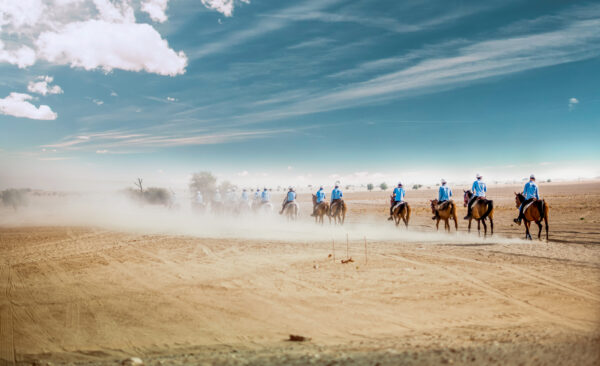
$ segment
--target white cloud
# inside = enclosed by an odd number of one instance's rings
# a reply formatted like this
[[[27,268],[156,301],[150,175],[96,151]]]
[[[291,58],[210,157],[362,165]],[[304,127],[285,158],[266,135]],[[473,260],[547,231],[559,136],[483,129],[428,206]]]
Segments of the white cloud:
[[[27,46],[22,46],[19,48],[11,50],[6,50],[4,43],[0,39],[0,62],[5,62],[11,64],[16,65],[20,68],[24,68],[30,66],[34,64],[36,59],[35,51],[31,48]]]
[[[53,82],[53,77],[49,76],[40,76],[36,79],[41,81],[36,82],[32,81],[28,83],[28,91],[44,95],[51,94],[62,94],[63,92],[60,86],[56,85],[50,86],[49,84]]]
[[[239,175],[237,176],[244,177],[249,175],[249,172],[245,170],[236,174]]]
[[[111,91],[110,96],[113,97],[117,97],[118,95],[115,91]]]
[[[96,150],[96,153],[99,154],[107,154],[108,152],[109,151],[105,149],[103,150]]]
[[[206,7],[210,9],[215,10],[223,14],[224,16],[228,17],[232,16],[236,0],[201,0],[202,4]],[[239,0],[249,5],[250,0]]]
[[[167,101],[171,102],[175,102],[179,100],[177,98],[169,97],[165,98],[167,99]]]
[[[40,19],[46,8],[42,0],[0,0],[0,27],[7,28],[9,33],[17,33],[19,29],[26,27],[35,25]]]
[[[7,97],[0,99],[0,113],[13,116],[41,120],[53,120],[57,118],[57,114],[51,110],[50,106],[44,105],[37,107],[29,102],[33,97],[27,94],[11,92]]]
[[[579,102],[579,100],[578,99],[573,97],[574,98],[570,98],[568,104],[569,110],[573,110],[575,107]]]
[[[116,69],[131,71],[143,71],[172,76],[184,73],[187,62],[187,58],[182,51],[177,53],[169,48],[168,44],[153,27],[147,24],[127,23],[113,23],[100,20],[90,20],[83,22],[74,22],[67,25],[58,32],[43,32],[36,41],[40,57],[50,62],[61,64],[68,64],[72,67],[78,67],[88,70],[100,68],[107,72]]]
[[[141,2],[141,10],[147,13],[153,21],[164,23],[167,19],[165,12],[167,8],[168,2],[170,0],[145,0]]]
[[[99,106],[105,103],[104,102],[104,101],[97,99],[93,99],[92,102]]]

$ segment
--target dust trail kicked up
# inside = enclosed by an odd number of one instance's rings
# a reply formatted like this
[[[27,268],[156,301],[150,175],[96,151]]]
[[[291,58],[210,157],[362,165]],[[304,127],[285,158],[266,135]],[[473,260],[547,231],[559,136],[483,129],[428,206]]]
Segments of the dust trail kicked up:
[[[250,213],[238,216],[226,215],[201,214],[193,212],[188,208],[172,210],[159,206],[139,205],[118,196],[92,195],[90,196],[46,197],[33,199],[28,206],[17,211],[7,210],[0,212],[3,225],[12,226],[92,226],[115,230],[149,234],[185,235],[205,238],[238,238],[258,240],[271,240],[295,242],[345,240],[347,235],[351,240],[396,241],[410,243],[450,244],[454,243],[471,244],[481,243],[510,244],[527,243],[523,240],[504,238],[497,236],[485,239],[477,235],[461,232],[443,233],[424,232],[413,229],[399,228],[381,218],[366,216],[361,218],[362,223],[347,223],[343,226],[326,225],[316,225],[311,217],[303,217],[294,222],[289,222],[275,211],[269,214]]]

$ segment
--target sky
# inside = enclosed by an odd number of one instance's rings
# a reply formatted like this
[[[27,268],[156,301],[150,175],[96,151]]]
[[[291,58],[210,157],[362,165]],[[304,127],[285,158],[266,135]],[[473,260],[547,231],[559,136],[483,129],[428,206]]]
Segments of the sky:
[[[519,180],[533,172],[544,180],[600,177],[600,91],[600,2],[490,0],[486,1],[430,0],[400,1],[359,0],[355,1],[327,0],[278,1],[263,0],[0,0],[0,187],[30,187],[44,189],[107,187],[123,187],[142,176],[150,184],[184,188],[192,172],[208,171],[241,185],[296,185],[389,183],[436,183],[441,177],[456,183],[468,182],[479,172],[489,181]]]

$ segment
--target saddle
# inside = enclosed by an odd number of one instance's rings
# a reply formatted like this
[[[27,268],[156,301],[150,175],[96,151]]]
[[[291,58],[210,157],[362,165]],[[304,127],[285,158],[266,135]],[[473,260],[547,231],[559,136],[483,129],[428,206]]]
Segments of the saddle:
[[[394,205],[392,209],[393,210],[395,210],[397,208],[402,208],[402,206],[406,205],[406,202],[402,201],[403,202],[399,202],[395,204]]]
[[[445,210],[449,205],[449,204],[453,201],[449,200],[439,204],[438,203],[436,209],[439,210]]]

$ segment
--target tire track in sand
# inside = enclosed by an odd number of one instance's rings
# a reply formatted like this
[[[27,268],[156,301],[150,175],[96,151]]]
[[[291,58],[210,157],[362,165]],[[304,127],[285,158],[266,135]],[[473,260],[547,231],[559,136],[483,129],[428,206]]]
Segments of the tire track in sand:
[[[8,263],[0,264],[0,283],[3,287],[4,299],[0,304],[0,364],[5,365],[16,365],[16,360],[14,338],[14,330],[13,307],[11,298],[12,286],[10,264]]]
[[[583,331],[589,330],[589,325],[585,322],[566,318],[531,304],[529,302],[518,299],[498,289],[487,283],[464,272],[458,273],[441,265],[431,264],[416,260],[411,260],[397,255],[385,254],[380,254],[381,256],[402,262],[409,263],[416,266],[420,266],[428,268],[432,270],[441,272],[460,283],[463,283],[499,299],[506,301],[537,314],[549,321],[562,326],[573,329]]]

